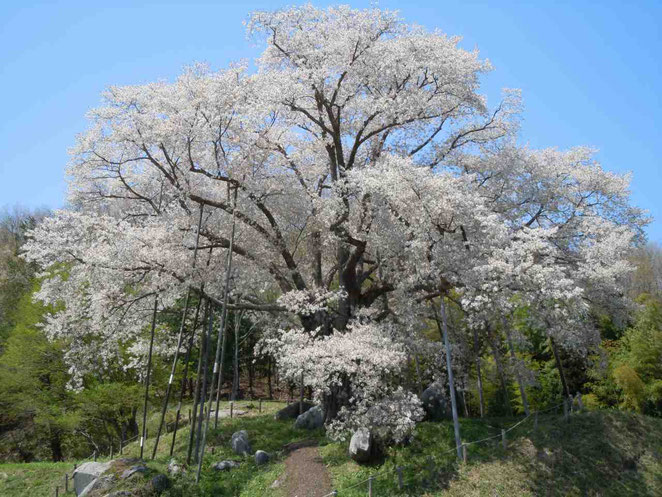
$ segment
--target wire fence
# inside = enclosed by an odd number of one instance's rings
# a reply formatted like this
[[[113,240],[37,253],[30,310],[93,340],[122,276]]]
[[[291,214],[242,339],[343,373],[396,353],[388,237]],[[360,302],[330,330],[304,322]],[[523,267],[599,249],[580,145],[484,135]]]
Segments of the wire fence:
[[[372,474],[367,478],[351,485],[335,489],[331,492],[320,497],[332,497],[341,496],[351,490],[361,486],[366,486],[367,493],[369,497],[375,497],[375,490],[373,485],[376,480],[389,476],[396,478],[399,490],[403,490],[405,486],[403,473],[414,471],[418,472],[429,469],[432,474],[434,472],[436,459],[447,454],[458,451],[458,447],[454,447],[432,456],[428,456],[427,461],[427,468],[421,464],[417,465],[403,465],[384,468]],[[467,448],[472,445],[482,444],[497,439],[501,439],[504,450],[507,445],[507,434],[515,429],[530,419],[534,418],[534,432],[537,428],[537,417],[542,414],[558,409],[562,406],[564,414],[564,419],[568,422],[570,413],[572,410],[572,400],[568,400],[543,410],[538,410],[530,413],[521,420],[506,429],[502,429],[501,433],[488,437],[473,441],[463,442],[459,448],[462,455],[462,459],[466,464],[468,457]],[[583,409],[580,399],[579,411]]]

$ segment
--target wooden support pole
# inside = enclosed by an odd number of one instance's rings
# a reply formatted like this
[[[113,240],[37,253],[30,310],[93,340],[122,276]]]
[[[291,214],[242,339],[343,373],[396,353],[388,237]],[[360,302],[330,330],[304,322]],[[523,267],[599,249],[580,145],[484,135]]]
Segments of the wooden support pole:
[[[110,458],[112,461],[113,457],[113,446],[111,442],[110,449]]]
[[[373,497],[373,482],[374,476],[370,475],[368,481],[368,497]]]
[[[150,342],[148,356],[145,386],[145,392],[143,410],[143,437],[141,437],[140,450],[140,458],[143,459],[144,443],[147,436],[146,420],[147,416],[147,409],[149,390],[152,357],[157,310],[158,308],[158,295],[154,301],[154,305],[152,318]]]
[[[468,461],[468,449],[466,443],[463,443],[462,446],[463,462],[466,464]]]
[[[397,465],[396,470],[398,482],[398,489],[401,490],[402,490],[404,486],[403,481],[402,467]]]
[[[56,486],[55,491],[55,497],[59,497],[59,486]]]
[[[300,388],[299,409],[299,415],[303,414],[303,410],[304,390],[304,374],[302,370],[300,377]]]
[[[65,492],[66,494],[69,490],[69,477],[68,473],[65,473]]]
[[[234,405],[234,401],[230,401],[230,417],[232,420],[233,416],[233,411]]]
[[[98,451],[94,450],[93,455],[93,461],[96,462],[97,460],[97,452]]]
[[[189,435],[189,439],[187,453],[187,464],[190,464],[193,450],[193,446],[196,439],[196,430],[198,414],[198,410],[202,411],[200,399],[201,397],[200,386],[201,388],[202,366],[204,361],[204,357],[206,345],[206,329],[204,323],[208,317],[209,309],[209,303],[207,303],[203,324],[200,336],[199,354],[194,392],[193,415],[191,419],[191,427]]]
[[[504,429],[501,430],[502,444],[504,451],[507,450],[507,441],[506,430]]]
[[[232,204],[232,217],[231,234],[226,261],[226,269],[222,311],[220,327],[217,343],[216,357],[214,365],[214,373],[218,367],[217,381],[213,382],[212,385],[216,384],[216,407],[214,427],[216,428],[218,424],[218,416],[220,400],[220,394],[223,382],[224,359],[226,346],[228,307],[230,280],[232,270],[233,252],[236,228],[236,219],[235,215],[237,203],[238,187],[235,186]],[[220,356],[220,365],[219,362],[219,354]],[[211,399],[210,401],[210,409],[211,407]]]
[[[262,411],[262,400],[260,397],[259,402],[259,413],[263,412]]]

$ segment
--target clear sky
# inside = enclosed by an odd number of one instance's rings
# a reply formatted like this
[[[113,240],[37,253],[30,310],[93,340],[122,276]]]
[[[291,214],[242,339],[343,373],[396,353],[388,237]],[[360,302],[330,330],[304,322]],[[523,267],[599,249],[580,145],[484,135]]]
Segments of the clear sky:
[[[522,88],[525,105],[521,140],[536,148],[555,146],[561,148],[584,144],[600,149],[598,158],[608,170],[633,173],[632,202],[648,210],[655,220],[648,229],[650,239],[662,243],[662,162],[660,158],[662,103],[661,44],[662,2],[616,1],[427,1],[404,2],[380,1],[381,8],[398,9],[407,20],[463,37],[462,46],[468,49],[479,48],[483,57],[489,58],[496,69],[483,80],[489,103],[496,104],[502,87]],[[293,2],[215,1],[145,2],[105,1],[38,2],[5,0],[0,6],[0,207],[17,205],[59,207],[64,205],[66,154],[76,135],[86,128],[85,112],[99,103],[99,94],[106,86],[143,83],[159,79],[173,80],[183,67],[194,62],[206,62],[218,69],[239,58],[253,59],[260,49],[246,39],[242,23],[251,10],[280,8]],[[343,2],[362,9],[376,2]]]

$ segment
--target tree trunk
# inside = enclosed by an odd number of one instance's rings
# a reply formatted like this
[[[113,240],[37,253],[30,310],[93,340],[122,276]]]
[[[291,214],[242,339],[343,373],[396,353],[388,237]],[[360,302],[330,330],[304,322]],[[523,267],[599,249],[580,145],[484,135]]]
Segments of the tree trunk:
[[[488,322],[487,324],[488,332],[490,336],[490,342],[493,352],[494,357],[504,396],[504,402],[508,415],[512,417],[513,413],[509,398],[509,393],[508,391],[505,373],[502,362],[497,339],[494,335]]]
[[[549,334],[549,339],[552,350],[559,373],[563,388],[566,397],[571,397],[569,390],[568,384],[567,384],[563,368],[557,348],[555,342]]]
[[[511,332],[505,317],[502,317],[502,320],[510,352],[511,357],[515,371],[525,413],[528,417],[530,413],[529,406],[524,384],[518,369],[517,366],[517,359],[512,341]]]
[[[478,337],[478,333],[476,327],[473,330],[473,341],[475,358],[477,374],[477,385],[479,397],[480,417],[483,418],[485,413],[484,402],[484,397],[482,381],[481,364],[480,351]]]

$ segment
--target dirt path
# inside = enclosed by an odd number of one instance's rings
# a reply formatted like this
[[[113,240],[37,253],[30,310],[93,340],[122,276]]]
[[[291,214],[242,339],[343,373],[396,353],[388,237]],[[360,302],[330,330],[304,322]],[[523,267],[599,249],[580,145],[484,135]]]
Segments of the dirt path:
[[[318,446],[302,446],[298,447],[292,447],[292,451],[285,461],[286,469],[286,479],[285,483],[289,497],[320,497],[332,491],[331,482],[328,472],[319,454]]]

